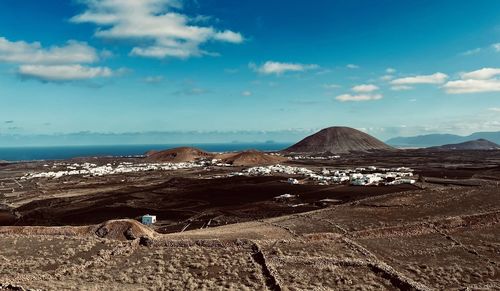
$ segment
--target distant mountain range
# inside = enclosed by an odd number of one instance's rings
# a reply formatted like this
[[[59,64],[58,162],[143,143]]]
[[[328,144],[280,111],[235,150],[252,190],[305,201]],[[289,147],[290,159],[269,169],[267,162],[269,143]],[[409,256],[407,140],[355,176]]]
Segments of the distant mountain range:
[[[454,144],[481,139],[485,139],[495,143],[500,144],[500,131],[496,132],[477,132],[467,136],[463,136],[450,134],[436,134],[422,135],[410,137],[397,137],[387,140],[387,144],[394,146],[401,147],[425,147],[440,146],[448,144]]]
[[[453,144],[442,145],[442,146],[431,147],[428,149],[443,150],[493,150],[500,149],[499,145],[490,141],[483,139],[479,139],[477,140],[469,141],[461,143]]]
[[[132,145],[171,144],[183,145],[194,144],[242,144],[247,143],[264,144],[283,143],[290,144],[294,141],[299,140],[305,136],[314,132],[314,130],[302,129],[259,131],[255,130],[227,131],[160,131],[138,132],[111,133],[88,132],[63,133],[47,134],[11,134],[2,132],[2,128],[0,126],[0,147],[54,146],[115,145]]]

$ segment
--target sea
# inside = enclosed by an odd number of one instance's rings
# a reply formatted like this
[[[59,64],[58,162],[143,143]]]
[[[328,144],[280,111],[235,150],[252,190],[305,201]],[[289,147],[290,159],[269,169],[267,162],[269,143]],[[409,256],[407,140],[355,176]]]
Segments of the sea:
[[[164,144],[142,145],[111,145],[77,146],[61,146],[39,147],[0,147],[0,161],[8,161],[12,162],[17,161],[54,160],[61,160],[82,157],[94,157],[113,156],[117,157],[134,156],[140,156],[151,150],[163,150],[183,146],[187,146],[199,148],[206,151],[213,152],[226,152],[248,150],[252,149],[262,151],[276,151],[284,149],[292,144],[286,143],[224,143],[218,144],[214,143],[206,144]]]

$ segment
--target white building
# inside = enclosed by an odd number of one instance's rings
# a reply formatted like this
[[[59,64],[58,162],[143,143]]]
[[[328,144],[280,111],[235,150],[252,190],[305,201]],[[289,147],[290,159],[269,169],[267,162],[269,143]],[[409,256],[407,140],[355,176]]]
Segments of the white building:
[[[378,185],[383,179],[380,175],[374,174],[364,174],[356,173],[350,175],[350,184],[352,185],[359,186],[374,185]]]
[[[291,199],[296,197],[296,195],[288,194],[289,193],[285,194],[284,194],[274,197],[274,200],[279,201],[287,201]]]
[[[147,214],[143,216],[142,217],[142,223],[146,225],[151,225],[155,223],[156,223],[156,217],[155,215],[151,215]]]

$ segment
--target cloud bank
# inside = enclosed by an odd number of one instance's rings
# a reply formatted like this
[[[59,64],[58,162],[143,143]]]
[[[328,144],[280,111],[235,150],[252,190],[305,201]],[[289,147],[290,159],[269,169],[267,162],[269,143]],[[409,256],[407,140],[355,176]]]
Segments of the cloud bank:
[[[380,94],[363,94],[355,95],[347,94],[343,94],[336,97],[336,100],[343,102],[347,102],[351,101],[355,102],[366,101],[377,100],[382,99],[383,96]]]
[[[395,79],[391,81],[392,86],[393,85],[405,85],[426,84],[441,84],[445,82],[448,78],[447,74],[442,73],[438,72],[437,73],[430,75],[420,75],[414,76]]]
[[[483,68],[481,69],[461,74],[461,80],[456,80],[447,82],[443,87],[447,93],[452,94],[477,93],[500,92],[500,68]]]
[[[80,42],[72,40],[68,41],[64,46],[53,46],[45,49],[39,42],[28,43],[24,41],[10,41],[3,37],[0,37],[0,62],[39,64],[50,65],[58,64],[81,63],[94,63],[100,59],[96,50],[85,42]]]
[[[162,59],[167,57],[186,59],[194,56],[209,55],[214,54],[201,49],[202,45],[210,41],[214,41],[230,43],[240,43],[245,40],[240,33],[229,30],[218,30],[209,26],[198,26],[199,20],[177,12],[181,7],[178,1],[168,0],[121,0],[104,0],[100,1],[90,0],[81,0],[87,9],[82,13],[71,18],[72,23],[91,23],[98,26],[94,36],[101,38],[119,40],[128,40],[137,44],[130,50],[130,55],[137,56]]]
[[[378,90],[379,88],[378,86],[371,84],[361,84],[363,85],[358,85],[353,87],[352,90],[355,92],[361,93],[372,92]]]
[[[45,65],[20,65],[18,73],[25,78],[32,78],[48,82],[52,81],[59,82],[81,80],[90,79],[100,77],[109,77],[113,75],[113,72],[108,67],[89,67],[80,65],[53,65],[49,66]]]
[[[272,61],[268,61],[263,64],[259,66],[253,63],[249,63],[249,67],[255,71],[261,74],[268,75],[274,74],[275,75],[281,75],[288,72],[302,72],[304,71],[318,69],[319,67],[318,65],[314,64],[287,63],[285,63]]]
[[[360,84],[362,85],[357,85],[351,88],[352,91],[358,94],[353,95],[351,94],[343,94],[336,97],[335,99],[341,102],[358,102],[365,101],[378,100],[383,98],[383,94],[376,94],[372,92],[379,90],[379,87],[372,84]]]
[[[24,41],[10,41],[4,37],[0,37],[0,62],[11,63],[19,65],[17,72],[22,78],[30,78],[39,80],[45,82],[63,82],[90,79],[101,77],[109,77],[114,74],[111,69],[106,67],[96,67],[87,65],[99,61],[100,57],[96,49],[90,46],[85,42],[80,42],[73,40],[68,40],[64,46],[53,46],[45,48],[38,42],[29,43]]]

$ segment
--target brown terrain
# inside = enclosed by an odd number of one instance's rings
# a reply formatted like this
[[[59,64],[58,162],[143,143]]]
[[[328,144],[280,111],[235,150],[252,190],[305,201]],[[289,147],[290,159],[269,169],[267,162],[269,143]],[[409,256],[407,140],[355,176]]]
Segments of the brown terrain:
[[[69,176],[58,179],[17,180],[19,184],[11,181],[26,171],[36,171],[44,166],[40,163],[9,164],[0,167],[0,177],[3,189],[11,187],[13,191],[3,192],[2,213],[4,227],[0,227],[0,284],[3,288],[132,290],[143,289],[194,290],[202,289],[265,290],[345,289],[380,290],[495,290],[500,288],[500,151],[456,151],[406,150],[347,155],[335,160],[305,160],[292,163],[310,168],[340,168],[372,165],[390,167],[398,165],[413,167],[420,177],[417,185],[358,187],[343,185],[322,186],[308,183],[293,186],[283,182],[288,177],[280,175],[257,177],[215,177],[239,167],[183,170],[168,172],[158,171],[94,177]],[[133,219],[147,212],[158,215],[159,223],[150,228]],[[295,201],[282,202],[272,198],[283,193],[298,194]],[[319,203],[324,197],[337,202],[326,205]],[[108,159],[96,160],[101,163],[109,163]]]
[[[196,167],[96,175],[77,174],[57,178],[43,177],[26,178],[26,174],[65,169],[70,165],[87,162],[104,167],[125,163],[132,166],[154,161],[188,161],[215,157],[210,154],[188,148],[152,153],[144,158],[88,158],[49,162],[8,163],[0,165],[0,226],[0,289],[13,290],[39,289],[44,290],[82,289],[87,290],[410,290],[500,290],[500,150],[378,150],[364,153],[364,143],[353,152],[332,159],[327,152],[320,160],[316,152],[312,158],[286,159],[282,156],[255,152],[231,153],[217,157],[233,166],[211,163]],[[415,184],[379,186],[351,186],[347,183],[326,185],[300,175],[278,172],[255,176],[242,174],[250,165],[279,163],[286,166],[303,167],[316,172],[370,167],[385,168],[409,167],[414,169]],[[142,225],[138,219],[146,213],[157,215],[159,221],[151,226]],[[290,179],[297,179],[298,183],[288,183]]]
[[[392,148],[381,141],[365,133],[355,129],[347,127],[329,127],[303,139],[285,150],[286,152],[305,153],[334,153],[332,154],[347,153],[357,151],[391,150]]]
[[[184,162],[188,162],[204,158],[213,158],[214,154],[206,152],[202,150],[196,148],[190,147],[178,147],[180,148],[175,148],[167,150],[161,151],[151,151],[146,154],[146,160],[150,162],[170,162],[175,163]]]
[[[254,150],[247,151],[236,153],[230,153],[217,155],[216,158],[221,159],[225,162],[232,165],[237,166],[248,166],[269,165],[278,164],[287,161],[287,159],[279,156],[271,155],[261,152]]]
[[[146,161],[151,162],[168,162],[173,163],[188,162],[192,162],[203,159],[214,159],[221,160],[222,162],[236,166],[245,166],[268,165],[275,164],[286,161],[287,159],[282,157],[254,150],[250,150],[241,152],[219,153],[212,153],[191,147],[181,147],[160,151],[151,151],[146,154]]]

